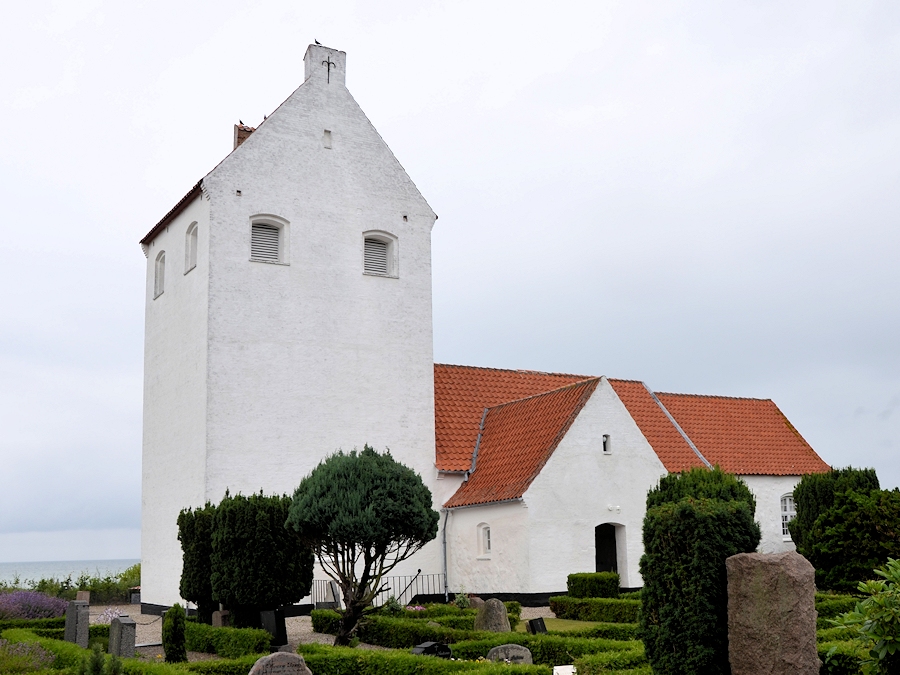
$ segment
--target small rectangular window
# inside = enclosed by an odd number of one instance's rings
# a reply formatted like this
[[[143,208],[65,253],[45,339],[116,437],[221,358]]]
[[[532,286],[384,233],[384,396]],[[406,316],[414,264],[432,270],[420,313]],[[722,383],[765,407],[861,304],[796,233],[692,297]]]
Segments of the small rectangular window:
[[[611,454],[611,446],[610,437],[607,433],[602,436],[602,452],[605,454]]]
[[[257,260],[274,261],[276,262],[280,260],[280,228],[267,224],[259,223],[252,225],[251,242],[251,258]]]
[[[324,136],[323,138],[324,146],[327,150],[332,148],[332,132],[329,130],[324,130]]]
[[[387,275],[389,271],[388,264],[388,246],[387,242],[366,238],[364,244],[364,271],[366,274]]]

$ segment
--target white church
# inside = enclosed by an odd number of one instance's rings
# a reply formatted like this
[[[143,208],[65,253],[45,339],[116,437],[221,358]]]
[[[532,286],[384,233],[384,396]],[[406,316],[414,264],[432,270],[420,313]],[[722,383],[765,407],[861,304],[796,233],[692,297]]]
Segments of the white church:
[[[602,377],[442,365],[433,361],[431,243],[436,215],[345,87],[346,53],[312,44],[305,53],[305,81],[256,128],[236,126],[234,150],[203,178],[140,241],[147,259],[142,492],[142,600],[149,606],[177,603],[182,560],[175,519],[182,508],[219,502],[226,492],[288,494],[329,453],[370,444],[416,470],[430,489],[441,515],[439,536],[395,573],[439,575],[447,589],[545,601],[547,594],[565,592],[567,573],[599,570],[618,570],[623,587],[640,587],[641,529],[647,491],[666,473],[713,464],[743,477],[756,496],[764,552],[793,548],[784,523],[793,515],[792,490],[801,475],[829,469],[771,400],[659,393],[640,382]]]

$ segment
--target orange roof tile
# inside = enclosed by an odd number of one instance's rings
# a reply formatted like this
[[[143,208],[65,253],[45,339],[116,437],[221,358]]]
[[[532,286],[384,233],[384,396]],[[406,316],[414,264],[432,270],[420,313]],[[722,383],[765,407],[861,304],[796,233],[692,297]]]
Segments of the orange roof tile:
[[[701,467],[705,465],[672,423],[644,384],[638,381],[610,379],[609,382],[648,442],[654,450],[667,471],[676,473],[695,467]]]
[[[520,370],[507,370],[438,364],[434,364],[435,404],[436,467],[441,471],[464,471],[469,469],[484,409],[549,391],[571,383],[587,380],[587,376]]]
[[[475,470],[445,505],[449,508],[494,502],[520,498],[543,467],[595,389],[600,379],[594,378],[565,386],[556,390],[490,408],[485,417]]]
[[[718,465],[726,471],[741,475],[797,475],[826,472],[831,468],[821,459],[771,400],[659,393],[658,397],[704,456],[712,465]]]

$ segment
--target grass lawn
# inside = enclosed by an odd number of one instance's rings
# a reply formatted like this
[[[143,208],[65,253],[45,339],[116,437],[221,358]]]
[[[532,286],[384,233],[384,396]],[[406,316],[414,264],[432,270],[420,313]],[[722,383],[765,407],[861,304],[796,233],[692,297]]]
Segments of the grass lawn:
[[[599,625],[598,622],[571,620],[544,617],[544,621],[547,629],[554,631],[569,631],[585,629]],[[516,628],[516,632],[526,633],[526,621],[521,620]]]

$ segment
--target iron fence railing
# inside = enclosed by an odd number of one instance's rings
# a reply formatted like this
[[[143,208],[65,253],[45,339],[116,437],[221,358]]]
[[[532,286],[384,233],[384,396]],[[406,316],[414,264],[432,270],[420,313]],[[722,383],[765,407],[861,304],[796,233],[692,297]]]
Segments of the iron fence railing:
[[[374,598],[373,606],[381,606],[387,601],[389,597],[394,596],[402,605],[410,604],[414,598],[424,596],[434,597],[439,595],[443,598],[444,590],[444,574],[418,574],[413,575],[384,577],[381,582],[382,591]],[[313,603],[327,602],[333,600],[329,591],[330,579],[314,579],[311,594]]]

